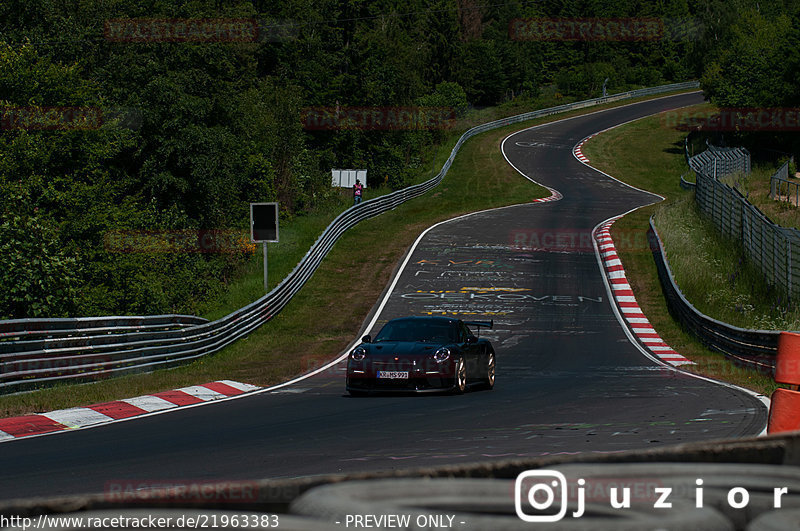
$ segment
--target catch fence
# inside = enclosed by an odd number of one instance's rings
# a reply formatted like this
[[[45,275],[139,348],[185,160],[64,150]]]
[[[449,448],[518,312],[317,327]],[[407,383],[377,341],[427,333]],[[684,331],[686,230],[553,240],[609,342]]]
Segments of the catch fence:
[[[696,174],[696,202],[699,208],[717,227],[722,233],[740,242],[745,253],[762,272],[767,282],[781,290],[787,298],[796,299],[800,294],[800,231],[779,226],[773,222],[734,187],[722,182],[720,178],[750,167],[749,154],[744,150],[733,149],[725,151],[725,157],[718,157],[719,151],[709,150],[690,158],[690,165]],[[778,175],[786,170],[781,168]]]

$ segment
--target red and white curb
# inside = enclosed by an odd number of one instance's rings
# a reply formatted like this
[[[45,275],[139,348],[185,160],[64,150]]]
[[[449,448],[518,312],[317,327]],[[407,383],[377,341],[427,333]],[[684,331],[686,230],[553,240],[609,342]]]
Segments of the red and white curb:
[[[602,131],[589,135],[589,136],[580,141],[573,149],[573,155],[580,161],[585,164],[588,164],[589,160],[582,152],[582,148],[585,143],[590,139],[596,136],[602,132]]]
[[[557,190],[549,187],[545,187],[550,191],[551,195],[547,197],[534,199],[532,202],[535,203],[540,203],[556,201],[563,199],[563,195]],[[542,186],[544,185],[539,185]]]
[[[199,404],[241,395],[262,389],[256,386],[227,380],[214,382],[132,398],[87,406],[54,411],[47,413],[0,419],[0,442],[20,438],[88,427],[122,420],[155,412]]]
[[[623,316],[633,333],[646,348],[655,356],[664,362],[675,366],[695,363],[679,354],[663,341],[650,323],[639,306],[628,281],[623,267],[610,234],[610,226],[619,218],[613,218],[599,226],[594,236],[597,242],[602,262],[612,290],[613,296]]]

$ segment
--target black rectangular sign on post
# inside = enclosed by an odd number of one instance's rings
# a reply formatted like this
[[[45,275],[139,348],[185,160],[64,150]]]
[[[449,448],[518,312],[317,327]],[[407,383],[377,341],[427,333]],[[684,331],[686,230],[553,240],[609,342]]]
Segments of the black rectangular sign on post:
[[[278,242],[278,202],[270,203],[250,203],[251,223],[251,241],[256,242]]]

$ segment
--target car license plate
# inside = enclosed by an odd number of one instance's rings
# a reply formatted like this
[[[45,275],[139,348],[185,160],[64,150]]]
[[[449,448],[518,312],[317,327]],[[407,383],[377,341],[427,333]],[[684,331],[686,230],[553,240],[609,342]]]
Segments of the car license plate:
[[[377,377],[380,379],[408,379],[409,375],[408,371],[378,371]]]

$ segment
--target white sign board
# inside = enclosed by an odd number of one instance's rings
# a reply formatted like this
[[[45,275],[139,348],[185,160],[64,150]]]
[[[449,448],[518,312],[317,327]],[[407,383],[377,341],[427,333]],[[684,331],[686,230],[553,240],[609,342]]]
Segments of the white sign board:
[[[352,188],[354,185],[357,178],[366,189],[367,186],[367,170],[359,170],[345,169],[343,170],[331,169],[332,181],[332,186],[335,187]]]

